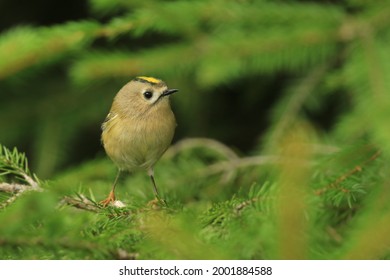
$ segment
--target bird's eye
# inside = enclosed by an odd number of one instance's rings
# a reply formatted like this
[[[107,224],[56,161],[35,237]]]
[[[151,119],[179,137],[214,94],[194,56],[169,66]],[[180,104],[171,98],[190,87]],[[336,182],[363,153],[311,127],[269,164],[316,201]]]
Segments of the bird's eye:
[[[150,91],[145,91],[143,94],[146,100],[147,98],[148,100],[153,97],[153,93]]]

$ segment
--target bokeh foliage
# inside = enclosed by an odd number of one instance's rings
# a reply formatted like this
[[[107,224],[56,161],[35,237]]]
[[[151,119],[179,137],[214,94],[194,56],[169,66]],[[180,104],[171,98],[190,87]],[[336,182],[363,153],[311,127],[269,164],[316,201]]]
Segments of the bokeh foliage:
[[[389,259],[390,238],[389,181],[390,135],[390,2],[386,0],[374,1],[352,0],[340,2],[316,1],[236,1],[230,0],[204,1],[159,1],[89,0],[89,18],[48,26],[16,26],[0,33],[0,112],[1,144],[27,151],[32,163],[32,171],[48,181],[36,180],[44,192],[25,192],[12,200],[14,193],[1,193],[3,210],[0,214],[0,257],[10,259],[105,259],[115,258],[168,259]],[[118,191],[127,207],[102,209],[95,203],[107,191],[115,175],[115,166],[99,152],[99,124],[104,118],[114,94],[123,83],[137,75],[159,76],[181,92],[171,100],[179,122],[177,140],[190,136],[212,136],[239,146],[236,150],[214,140],[201,138],[178,141],[156,166],[156,178],[169,204],[169,208],[155,209],[148,202],[152,197],[151,185],[145,173],[126,177]],[[24,155],[2,149],[0,156],[1,186],[32,183],[21,180],[20,173],[7,172],[23,160],[23,170],[30,175]]]

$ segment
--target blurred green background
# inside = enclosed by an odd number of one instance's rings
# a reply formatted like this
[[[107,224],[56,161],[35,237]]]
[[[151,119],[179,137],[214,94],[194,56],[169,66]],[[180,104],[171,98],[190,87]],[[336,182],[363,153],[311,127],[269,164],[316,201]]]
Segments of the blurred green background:
[[[61,169],[104,154],[100,142],[100,125],[110,107],[112,99],[123,84],[137,75],[157,76],[181,91],[172,100],[178,123],[175,140],[187,137],[206,137],[218,139],[242,153],[250,153],[257,149],[272,119],[271,114],[273,107],[286,93],[289,87],[319,64],[328,63],[333,71],[338,68],[341,59],[340,28],[351,4],[333,4],[329,1],[288,1],[282,4],[263,1],[145,1],[80,1],[54,2],[41,0],[16,2],[3,0],[0,4],[1,15],[0,22],[0,99],[0,143],[10,147],[16,146],[27,153],[32,168],[41,178],[49,178]],[[341,112],[350,108],[344,91],[336,86],[318,94],[302,112],[320,129],[330,130]]]

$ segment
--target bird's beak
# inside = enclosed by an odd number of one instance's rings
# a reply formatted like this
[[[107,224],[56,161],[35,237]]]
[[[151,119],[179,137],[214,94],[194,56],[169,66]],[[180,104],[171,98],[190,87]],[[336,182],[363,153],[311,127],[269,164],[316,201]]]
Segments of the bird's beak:
[[[172,94],[178,91],[178,89],[167,89],[167,90],[163,92],[162,96],[167,96]]]

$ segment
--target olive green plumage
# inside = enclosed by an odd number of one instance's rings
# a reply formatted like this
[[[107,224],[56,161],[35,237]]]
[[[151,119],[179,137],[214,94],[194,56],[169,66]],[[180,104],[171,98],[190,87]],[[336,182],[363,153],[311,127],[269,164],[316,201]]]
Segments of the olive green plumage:
[[[158,79],[149,77],[137,77],[122,87],[115,97],[110,111],[102,125],[102,143],[107,154],[118,167],[119,171],[111,192],[107,199],[101,202],[104,206],[115,200],[114,192],[118,177],[121,171],[126,171],[130,172],[142,170],[147,171],[151,178],[153,183],[156,198],[160,199],[154,180],[153,173],[153,166],[168,148],[172,140],[176,125],[175,117],[170,106],[169,96],[178,90],[168,88],[164,82]]]

